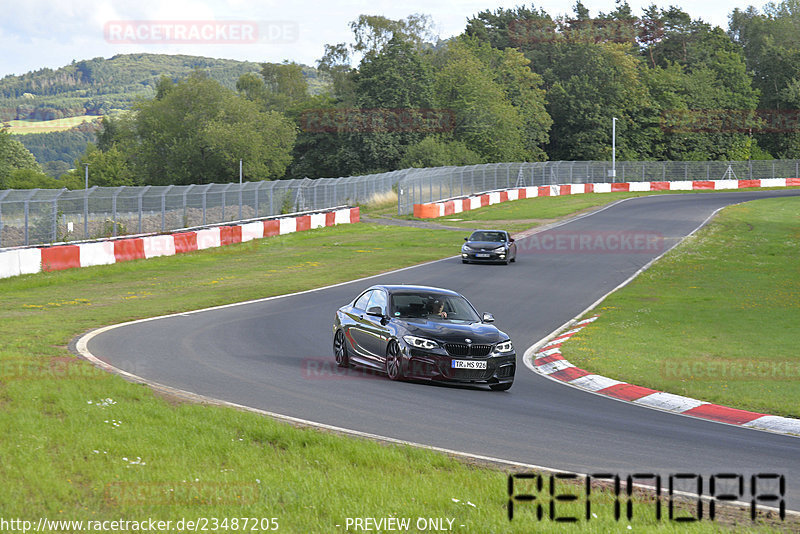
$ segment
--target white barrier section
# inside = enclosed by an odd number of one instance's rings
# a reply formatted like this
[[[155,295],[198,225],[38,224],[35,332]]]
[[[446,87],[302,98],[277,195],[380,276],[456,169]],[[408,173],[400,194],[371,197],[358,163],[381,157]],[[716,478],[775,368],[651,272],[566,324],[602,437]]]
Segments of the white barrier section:
[[[296,232],[296,218],[283,218],[279,219],[280,229],[279,233],[282,235],[285,234]]]
[[[349,224],[351,216],[349,209],[343,209],[335,211],[335,225],[344,224]]]
[[[158,235],[158,236],[143,237],[143,246],[145,258],[150,258],[154,257],[175,255],[175,250],[174,237],[171,235]]]
[[[199,250],[221,246],[220,235],[220,229],[216,227],[196,231],[197,239],[197,249]]]
[[[477,209],[481,207],[481,197],[479,196],[477,197],[472,197],[469,199],[470,205],[470,210],[472,210]]]
[[[585,190],[584,184],[570,184],[570,193],[571,195],[578,194],[582,194],[586,191]]]
[[[79,245],[80,257],[80,263],[81,267],[85,267],[99,265],[108,265],[116,263],[114,251],[114,243],[110,241],[103,241],[105,242],[89,243]]]
[[[264,226],[263,222],[258,222],[253,222],[245,224],[241,226],[242,230],[242,234],[241,241],[244,242],[255,239],[263,238]]]
[[[20,249],[19,254],[20,274],[31,274],[40,272],[42,270],[41,255],[40,249]]]
[[[493,193],[489,193],[489,204],[491,205],[495,204],[500,203],[500,193],[498,192],[491,192]]]
[[[595,193],[610,193],[611,191],[611,184],[609,183],[595,183],[593,189]]]
[[[20,274],[20,267],[19,250],[9,250],[11,251],[0,252],[0,278],[16,276]]]
[[[634,192],[649,192],[651,187],[650,182],[629,182],[629,191]]]
[[[526,193],[526,198],[534,198],[538,196],[538,187],[525,187]]]
[[[674,181],[670,183],[670,190],[693,190],[693,186],[692,181]]]
[[[507,191],[508,199],[509,201],[518,200],[519,198],[519,190],[517,189],[512,189]]]
[[[761,187],[786,187],[786,178],[774,178],[772,179],[761,179]]]
[[[463,210],[463,203],[461,199],[460,199],[453,201],[453,213],[461,213]]]
[[[550,196],[559,196],[560,194],[560,186],[558,185],[550,185]]]
[[[322,227],[325,227],[326,216],[325,213],[315,213],[310,215],[310,229],[314,229]]]
[[[713,183],[715,183],[715,190],[728,189],[738,189],[738,180],[717,180]]]

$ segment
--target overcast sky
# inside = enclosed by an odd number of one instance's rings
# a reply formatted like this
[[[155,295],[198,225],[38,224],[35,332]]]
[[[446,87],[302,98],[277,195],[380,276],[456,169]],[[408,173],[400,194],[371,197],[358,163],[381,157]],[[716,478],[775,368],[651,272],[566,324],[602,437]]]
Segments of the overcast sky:
[[[430,15],[441,39],[462,33],[468,18],[486,9],[509,8],[530,2],[495,0],[407,0],[403,3],[383,0],[337,0],[316,2],[305,0],[0,0],[3,16],[0,21],[0,77],[10,74],[21,74],[44,67],[56,68],[77,60],[139,52],[182,54],[243,60],[277,62],[289,60],[314,66],[323,53],[324,45],[351,41],[348,23],[362,14],[382,15],[397,20],[415,12]],[[764,1],[722,0],[666,0],[662,2],[631,0],[634,15],[641,15],[642,7],[654,3],[660,7],[677,5],[695,17],[727,29],[728,14],[736,7],[745,8],[753,3],[760,9]],[[551,15],[571,14],[572,1],[542,0],[533,3]],[[593,16],[614,10],[614,0],[583,0]],[[172,37],[195,42],[169,43],[164,41]],[[207,25],[207,21],[218,21],[214,27]]]

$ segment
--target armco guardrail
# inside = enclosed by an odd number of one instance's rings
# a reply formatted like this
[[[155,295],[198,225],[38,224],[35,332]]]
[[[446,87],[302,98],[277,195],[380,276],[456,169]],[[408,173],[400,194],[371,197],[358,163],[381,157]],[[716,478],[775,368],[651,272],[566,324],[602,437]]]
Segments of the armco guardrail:
[[[328,211],[298,214],[282,217],[248,221],[238,225],[209,227],[167,234],[149,235],[126,238],[110,239],[72,244],[60,244],[47,247],[21,248],[0,251],[0,278],[49,271],[110,264],[126,261],[172,255],[248,241],[265,237],[280,235],[322,227],[359,222],[359,208],[345,207]]]
[[[415,205],[435,202],[448,198],[461,197],[492,190],[563,184],[582,184],[651,182],[655,181],[668,182],[787,178],[800,176],[800,160],[752,160],[740,161],[617,161],[615,168],[611,161],[559,161],[485,164],[461,167],[445,167],[409,170],[398,182],[398,213],[402,215],[412,213]]]
[[[702,190],[717,190],[762,187],[779,187],[800,186],[800,178],[777,178],[773,179],[733,180],[665,181],[581,184],[566,184],[506,189],[497,191],[490,191],[470,196],[414,205],[413,210],[414,216],[420,218],[434,218],[463,212],[507,201],[527,198],[592,193]]]

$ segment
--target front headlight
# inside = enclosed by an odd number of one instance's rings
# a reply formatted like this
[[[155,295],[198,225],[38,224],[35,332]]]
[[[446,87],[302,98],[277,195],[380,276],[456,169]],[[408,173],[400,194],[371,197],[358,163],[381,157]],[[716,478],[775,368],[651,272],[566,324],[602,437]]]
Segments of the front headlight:
[[[504,253],[506,250],[504,246],[502,246],[495,249],[494,250],[495,253]]]
[[[467,246],[469,245],[464,244],[463,246],[462,244],[462,251],[468,252],[471,251],[471,247]]]
[[[506,353],[514,351],[513,346],[511,340],[507,340],[507,341],[496,344],[495,351],[501,353]]]
[[[403,336],[403,338],[408,345],[415,348],[419,348],[428,350],[432,350],[438,347],[437,343],[431,340],[409,335]]]

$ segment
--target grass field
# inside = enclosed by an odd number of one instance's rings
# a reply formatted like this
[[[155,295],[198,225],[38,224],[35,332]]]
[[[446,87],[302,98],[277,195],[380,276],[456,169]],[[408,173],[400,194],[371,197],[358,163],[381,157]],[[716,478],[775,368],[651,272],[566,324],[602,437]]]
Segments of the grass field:
[[[454,232],[360,224],[322,229],[177,256],[0,280],[0,433],[0,480],[0,501],[4,518],[94,520],[128,519],[277,518],[280,532],[343,532],[348,517],[449,518],[460,532],[574,531],[575,526],[539,520],[521,504],[512,523],[507,520],[506,473],[458,462],[443,455],[407,447],[383,445],[290,426],[260,416],[212,406],[186,404],[154,394],[150,389],[102,372],[72,357],[65,346],[78,334],[106,324],[269,296],[325,285],[449,255]],[[593,495],[592,501],[597,517],[579,524],[582,531],[606,532],[634,526],[636,530],[666,532],[718,532],[715,523],[678,524],[654,519],[652,502],[638,501],[634,521],[614,521],[610,495]],[[584,503],[565,504],[563,513],[581,516]],[[580,485],[568,490],[581,495]]]
[[[778,415],[800,417],[800,354],[797,349],[800,318],[800,198],[760,200],[726,208],[705,228],[671,252],[626,287],[610,296],[594,312],[601,316],[562,347],[564,356],[577,366],[609,377],[652,388],[738,408]]]
[[[79,125],[83,122],[92,122],[101,119],[96,115],[83,115],[73,117],[43,121],[21,120],[12,120],[7,122],[10,126],[7,131],[12,134],[25,134],[46,133],[67,130]]]

